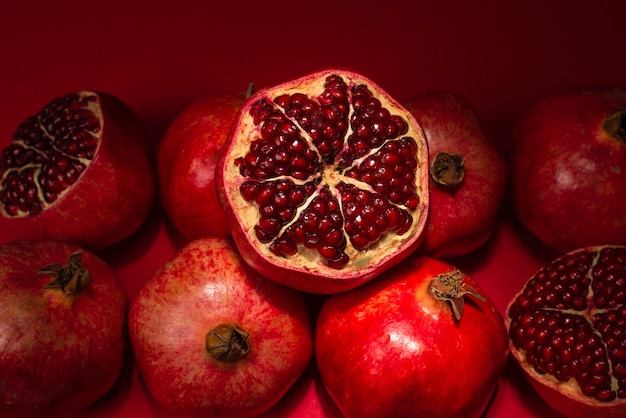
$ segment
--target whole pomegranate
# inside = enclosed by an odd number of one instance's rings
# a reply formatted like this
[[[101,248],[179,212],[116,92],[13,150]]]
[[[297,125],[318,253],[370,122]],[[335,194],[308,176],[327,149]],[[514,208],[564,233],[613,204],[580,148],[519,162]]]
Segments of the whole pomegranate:
[[[215,179],[218,194],[234,239],[245,261],[266,277],[295,288],[316,293],[333,293],[353,288],[373,278],[405,257],[419,245],[428,213],[428,152],[423,132],[411,114],[369,79],[350,71],[330,69],[313,73],[292,81],[257,92],[244,103],[236,119],[216,169]]]
[[[230,232],[215,191],[214,179],[215,165],[236,114],[246,97],[244,94],[229,94],[197,100],[179,114],[167,130],[159,147],[157,165],[160,196],[164,209],[175,227],[191,240],[206,236],[229,236]]]
[[[67,240],[92,250],[106,247],[118,242],[130,235],[142,224],[151,209],[155,190],[152,153],[147,135],[140,120],[130,108],[117,98],[107,93],[88,91],[82,91],[51,100],[38,114],[28,118],[18,127],[11,144],[2,150],[0,157],[0,230],[5,241],[28,239],[58,239]]]
[[[571,418],[584,417],[613,418],[624,417],[626,413],[626,246],[593,246],[578,249],[560,256],[543,267],[526,282],[522,290],[511,300],[506,312],[506,324],[510,338],[510,346],[513,357],[524,371],[532,385],[549,405],[559,412]]]
[[[261,277],[241,260],[234,245],[226,238],[208,237],[193,241],[184,247],[140,290],[131,303],[129,315],[129,330],[137,362],[147,388],[158,403],[174,411],[212,416],[251,416],[267,410],[279,400],[306,368],[312,356],[312,337],[311,322],[304,294]]]
[[[346,417],[479,417],[486,407],[504,369],[508,356],[508,340],[502,317],[488,297],[472,279],[451,265],[433,258],[412,256],[375,280],[356,289],[330,297],[322,307],[315,331],[315,350],[318,368],[326,389]]]
[[[17,241],[0,245],[0,359],[0,416],[9,417],[68,416],[102,397],[116,381],[122,368],[127,301],[114,271],[95,255],[73,244],[53,241]]]
[[[585,246],[611,244],[626,245],[626,200],[620,197],[626,195],[626,91],[617,89],[596,89],[559,94],[545,99],[534,105],[519,123],[510,151],[510,158],[513,206],[520,220],[538,239],[562,253]]]
[[[444,91],[433,91],[409,99],[402,103],[414,116],[423,129],[427,139],[430,162],[430,212],[423,242],[420,248],[423,254],[439,258],[448,258],[466,255],[482,246],[493,233],[508,181],[508,169],[504,156],[499,154],[486,136],[470,103],[460,96]]]

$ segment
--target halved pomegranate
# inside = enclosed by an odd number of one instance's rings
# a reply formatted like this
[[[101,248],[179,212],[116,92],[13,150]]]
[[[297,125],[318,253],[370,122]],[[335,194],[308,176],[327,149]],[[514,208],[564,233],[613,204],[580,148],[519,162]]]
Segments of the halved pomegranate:
[[[426,140],[421,128],[412,115],[372,81],[351,71],[331,69],[317,72],[272,88],[260,90],[245,102],[236,118],[216,170],[216,188],[235,241],[244,259],[263,275],[282,284],[313,293],[333,293],[350,289],[372,279],[408,255],[419,245],[428,213],[428,156]]]
[[[530,278],[520,293],[515,296],[508,306],[506,314],[506,324],[509,334],[511,352],[526,374],[530,382],[550,406],[568,417],[623,417],[626,413],[626,246],[595,246],[580,249],[570,252],[549,263]]]
[[[153,158],[147,134],[140,119],[126,104],[112,94],[90,91],[81,91],[53,99],[38,113],[28,118],[18,126],[12,142],[0,153],[0,229],[5,241],[28,239],[58,239],[67,240],[93,250],[111,245],[127,237],[142,224],[152,206],[155,189]]]

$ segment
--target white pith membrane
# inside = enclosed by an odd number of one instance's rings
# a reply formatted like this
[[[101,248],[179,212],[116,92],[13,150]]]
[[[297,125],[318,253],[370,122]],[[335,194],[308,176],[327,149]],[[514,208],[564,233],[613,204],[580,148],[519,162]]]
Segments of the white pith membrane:
[[[378,86],[370,81],[345,72],[330,71],[325,73],[318,73],[316,78],[307,77],[267,90],[258,92],[252,99],[256,101],[264,97],[277,109],[281,109],[273,100],[279,96],[303,93],[310,99],[315,100],[324,90],[324,86],[328,75],[339,75],[348,86],[348,98],[351,99],[350,88],[355,85],[365,85],[374,98],[381,102],[381,107],[386,108],[391,114],[400,116],[408,125],[408,131],[396,138],[386,140],[381,146],[354,160],[352,164],[341,171],[335,170],[334,166],[326,165],[308,133],[303,129],[295,119],[284,114],[298,129],[301,137],[305,139],[310,149],[314,150],[325,169],[304,180],[299,180],[289,176],[281,176],[268,179],[247,178],[242,175],[238,166],[233,163],[237,158],[245,156],[254,140],[261,137],[261,124],[255,125],[253,118],[248,111],[242,113],[234,131],[230,134],[236,138],[229,151],[231,157],[225,168],[224,178],[231,183],[227,188],[226,193],[232,207],[250,241],[256,242],[255,247],[260,255],[274,264],[297,270],[313,272],[317,275],[331,277],[339,275],[345,277],[351,275],[357,276],[368,271],[375,264],[380,264],[417,239],[424,227],[428,208],[428,157],[425,138],[420,126],[400,105],[389,100]],[[302,185],[317,177],[321,178],[320,183],[316,186],[317,190],[326,187],[339,202],[343,216],[343,207],[339,193],[335,186],[341,181],[347,184],[353,184],[364,190],[375,192],[369,184],[349,177],[344,174],[383,147],[385,143],[400,140],[407,137],[412,138],[417,145],[414,189],[420,201],[415,210],[411,210],[403,205],[395,205],[409,212],[412,217],[411,227],[403,235],[389,231],[381,235],[380,239],[364,250],[355,249],[351,244],[347,233],[342,231],[348,243],[344,251],[349,258],[347,265],[340,269],[328,266],[325,258],[319,254],[316,248],[307,248],[299,243],[297,256],[278,256],[270,250],[270,243],[259,243],[254,229],[260,219],[259,206],[254,202],[248,202],[242,198],[239,190],[241,185],[248,180],[255,180],[260,182],[273,181],[285,178],[291,179],[296,185]],[[315,192],[303,204],[297,207],[296,212],[291,221],[281,227],[280,231],[272,241],[281,236],[288,227],[299,220],[300,215],[319,194]],[[344,150],[347,145],[347,139],[353,131],[349,121],[354,111],[351,102],[348,117],[348,129],[343,138]],[[341,159],[341,153],[335,157],[335,163]]]
[[[616,371],[614,361],[609,353],[611,349],[607,343],[607,338],[612,338],[612,335],[604,336],[592,321],[595,315],[607,313],[616,312],[624,307],[624,303],[610,302],[613,306],[601,307],[596,306],[594,290],[594,271],[607,267],[599,264],[605,248],[621,250],[621,257],[625,259],[619,263],[622,270],[615,272],[613,277],[626,284],[626,247],[618,246],[595,246],[573,251],[555,259],[536,273],[533,278],[550,266],[557,265],[563,258],[573,254],[588,253],[592,255],[590,267],[585,274],[584,279],[589,281],[587,288],[586,305],[584,309],[569,308],[565,309],[533,306],[529,311],[539,310],[547,312],[554,311],[583,318],[595,336],[599,339],[604,350],[604,354],[608,362],[608,375],[610,379],[610,388],[616,395],[619,388],[618,379],[613,375]],[[507,327],[511,340],[511,352],[518,362],[525,365],[524,370],[537,384],[546,386],[556,390],[562,395],[578,403],[600,407],[612,408],[616,406],[626,404],[626,397],[616,396],[612,401],[603,401],[591,396],[584,394],[574,375],[564,380],[559,380],[554,374],[547,371],[540,372],[535,368],[536,362],[529,361],[527,349],[516,346],[511,335],[513,321],[520,320],[521,316],[511,319],[511,312],[514,308],[514,305],[524,293],[530,280],[524,287],[512,300],[506,310],[505,318]],[[626,342],[622,339],[620,347],[626,352]],[[620,292],[626,293],[626,285]],[[565,346],[565,351],[573,347]],[[626,363],[626,358],[621,361]],[[619,290],[612,293],[619,293]]]
[[[11,145],[4,149],[0,161],[0,215],[9,218],[17,218],[33,216],[37,214],[24,209],[24,205],[38,201],[41,208],[40,213],[60,200],[84,173],[97,153],[100,146],[100,138],[102,130],[102,113],[98,95],[89,91],[82,91],[53,100],[40,112],[24,121],[19,127],[13,138]],[[53,155],[64,157],[83,166],[78,176],[67,175],[63,173],[55,178],[57,191],[53,198],[45,196],[40,180],[42,176],[45,164],[50,161]],[[88,129],[79,125],[80,121],[75,109],[71,110],[67,109],[57,114],[58,118],[71,116],[76,118],[59,123],[65,123],[66,132],[59,136],[49,130],[43,117],[50,118],[50,115],[43,115],[44,110],[51,107],[57,101],[61,101],[73,95],[79,97],[72,105],[77,107],[84,117],[89,117],[92,122]],[[68,142],[71,135],[83,135],[90,142],[96,142],[91,156],[73,155],[63,150],[60,145]],[[15,149],[21,148],[23,154],[29,153],[38,156],[41,161],[32,161],[22,165],[8,164],[5,154],[11,148]],[[4,202],[6,194],[12,194],[17,191],[23,193],[24,188],[28,191],[26,202],[17,209],[17,213],[13,214],[8,212]],[[41,133],[50,149],[43,149],[42,142],[34,143],[33,139],[26,138],[21,135],[22,129],[28,129],[27,133],[36,130]],[[16,176],[20,178],[21,186],[9,184],[15,181]],[[97,127],[93,125],[97,119]]]

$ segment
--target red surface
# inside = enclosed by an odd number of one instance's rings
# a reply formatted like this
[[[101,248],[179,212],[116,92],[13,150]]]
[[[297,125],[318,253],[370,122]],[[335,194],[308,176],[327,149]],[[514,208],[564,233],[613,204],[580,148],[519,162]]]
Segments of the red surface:
[[[623,21],[626,5],[623,1],[574,2],[537,0],[522,2],[397,2],[393,1],[243,2],[177,1],[161,5],[154,2],[125,1],[89,2],[75,0],[60,2],[2,2],[0,14],[0,147],[7,146],[17,125],[52,98],[78,89],[98,89],[116,94],[134,108],[148,126],[156,147],[167,126],[192,100],[214,94],[244,90],[251,81],[261,88],[327,66],[346,66],[369,76],[399,100],[432,89],[443,89],[465,96],[474,106],[488,134],[500,148],[505,148],[512,123],[529,104],[545,95],[565,89],[599,85],[626,87]],[[473,276],[491,296],[501,311],[531,273],[553,256],[523,230],[505,205],[498,229],[487,245],[475,253],[453,262]],[[117,270],[130,298],[183,242],[157,205],[144,227],[128,240],[99,254]],[[118,383],[104,399],[79,414],[84,417],[177,417],[156,405],[147,393],[129,351],[128,360]],[[536,395],[513,364],[506,371],[485,417],[542,417],[555,415]],[[281,417],[340,417],[339,412],[324,390],[313,364],[285,398],[264,416]]]

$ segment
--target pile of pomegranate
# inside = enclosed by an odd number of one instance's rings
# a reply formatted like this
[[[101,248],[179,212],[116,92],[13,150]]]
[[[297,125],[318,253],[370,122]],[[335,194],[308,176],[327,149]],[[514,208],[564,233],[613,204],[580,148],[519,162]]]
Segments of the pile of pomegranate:
[[[56,98],[20,125],[0,157],[0,416],[67,416],[101,399],[120,377],[126,340],[147,392],[155,402],[177,413],[211,416],[253,416],[269,410],[279,402],[310,365],[316,367],[325,390],[345,417],[479,417],[486,412],[510,356],[545,402],[564,416],[622,417],[626,409],[626,202],[626,92],[615,88],[559,93],[536,104],[518,119],[505,154],[494,148],[470,102],[452,93],[432,90],[399,102],[369,78],[348,69],[327,69],[258,91],[205,98],[189,105],[171,124],[155,150],[139,117],[122,100],[109,93],[85,90]],[[559,255],[529,278],[502,313],[477,281],[456,266],[459,257],[472,256],[492,238],[505,198],[530,237]],[[98,254],[121,245],[145,223],[156,198],[183,241],[174,255],[128,299],[116,273]]]

